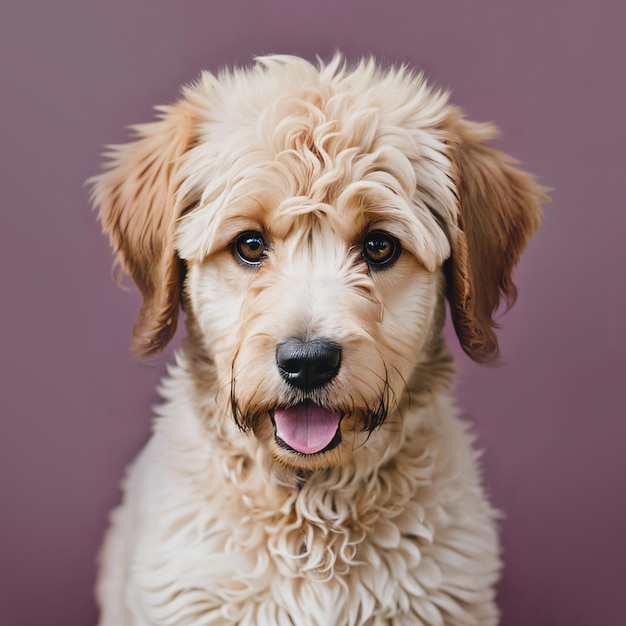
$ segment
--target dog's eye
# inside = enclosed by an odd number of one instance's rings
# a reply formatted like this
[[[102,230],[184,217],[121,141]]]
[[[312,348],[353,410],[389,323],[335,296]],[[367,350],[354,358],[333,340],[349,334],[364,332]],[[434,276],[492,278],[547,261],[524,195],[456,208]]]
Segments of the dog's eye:
[[[267,247],[263,235],[255,231],[249,231],[239,235],[234,242],[234,251],[241,261],[247,264],[256,265],[260,264],[263,259]]]
[[[374,269],[382,269],[393,263],[398,257],[401,251],[401,247],[398,241],[394,237],[387,233],[382,231],[372,231],[366,235],[362,245],[362,255],[365,261]]]

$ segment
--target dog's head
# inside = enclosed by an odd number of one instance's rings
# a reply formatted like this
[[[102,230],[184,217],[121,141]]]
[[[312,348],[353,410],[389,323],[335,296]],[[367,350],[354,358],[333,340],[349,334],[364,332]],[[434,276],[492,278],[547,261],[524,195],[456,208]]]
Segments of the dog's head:
[[[197,362],[209,363],[217,382],[207,383],[243,429],[251,429],[280,462],[299,468],[323,467],[345,461],[391,413],[397,416],[416,390],[434,385],[427,374],[446,361],[440,337],[446,295],[463,349],[476,361],[492,360],[498,352],[493,316],[502,298],[509,304],[516,298],[511,275],[523,247],[539,222],[542,190],[507,157],[485,143],[495,135],[492,127],[467,122],[442,93],[431,90],[422,79],[402,69],[380,70],[371,60],[347,70],[339,57],[319,68],[294,57],[267,57],[250,69],[215,76],[205,73],[174,105],[162,108],[157,122],[136,127],[136,141],[112,150],[108,170],[94,179],[94,196],[104,226],[124,266],[145,298],[133,333],[132,350],[141,357],[160,351],[174,335],[180,301],[188,317],[188,347]]]

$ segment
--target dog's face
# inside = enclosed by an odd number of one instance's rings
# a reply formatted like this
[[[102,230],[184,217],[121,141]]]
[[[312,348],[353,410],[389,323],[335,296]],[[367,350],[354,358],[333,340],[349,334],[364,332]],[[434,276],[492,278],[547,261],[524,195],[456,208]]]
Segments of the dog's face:
[[[538,221],[541,190],[525,175],[511,168],[507,158],[484,144],[492,130],[465,122],[442,94],[430,91],[421,80],[398,70],[380,74],[370,62],[350,71],[339,69],[340,59],[319,70],[299,59],[279,57],[264,60],[248,72],[214,78],[207,74],[155,123],[138,128],[139,140],[114,151],[111,170],[96,178],[94,195],[105,227],[125,266],[144,294],[144,306],[135,330],[134,349],[142,355],[159,351],[172,336],[181,292],[191,331],[187,348],[212,365],[218,381],[210,391],[241,428],[251,430],[281,464],[300,469],[313,469],[351,461],[355,450],[384,446],[384,434],[375,431],[384,424],[397,433],[417,368],[424,372],[442,358],[440,338],[444,295],[448,295],[457,331],[467,353],[481,361],[498,353],[491,317],[501,297],[514,298],[511,270]]]
[[[217,211],[212,203],[196,209],[180,222],[177,249],[187,264],[186,290],[189,315],[195,320],[197,348],[214,359],[220,390],[230,399],[233,417],[273,448],[274,455],[284,463],[307,467],[347,460],[352,449],[361,445],[361,438],[383,422],[404,391],[404,386],[431,335],[443,289],[439,268],[449,250],[445,234],[434,226],[432,233],[410,217],[410,198],[395,195],[401,186],[389,176],[388,184],[398,188],[396,193],[376,180],[377,165],[347,166],[339,173],[331,156],[326,175],[343,178],[338,198],[334,181],[307,195],[293,194],[289,188],[290,167],[307,158],[314,164],[317,158],[305,148],[285,155],[285,164],[276,165],[272,158],[258,159],[256,167],[273,175],[249,181],[243,171],[241,195],[235,193]],[[204,249],[196,235],[208,224],[213,241]]]

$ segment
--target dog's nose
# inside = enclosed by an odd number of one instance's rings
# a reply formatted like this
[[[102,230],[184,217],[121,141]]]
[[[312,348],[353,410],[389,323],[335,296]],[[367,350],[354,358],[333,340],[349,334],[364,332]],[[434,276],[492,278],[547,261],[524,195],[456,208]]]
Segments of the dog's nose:
[[[297,338],[291,338],[277,345],[276,360],[280,374],[284,380],[293,386],[303,389],[313,389],[324,385],[332,380],[337,374],[340,368],[342,351],[340,345],[327,339],[317,338],[303,341]]]

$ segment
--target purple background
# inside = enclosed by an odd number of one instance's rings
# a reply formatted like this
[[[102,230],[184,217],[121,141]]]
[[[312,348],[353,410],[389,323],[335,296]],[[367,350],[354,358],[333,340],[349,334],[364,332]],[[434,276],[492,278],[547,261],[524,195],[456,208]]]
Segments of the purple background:
[[[201,69],[251,61],[252,55],[273,52],[328,57],[337,47],[352,57],[365,53],[422,67],[434,83],[452,90],[452,98],[475,120],[495,122],[504,132],[498,144],[554,189],[542,229],[529,246],[517,274],[520,291],[519,303],[502,319],[501,346],[506,364],[498,369],[473,365],[451,341],[461,372],[457,395],[483,446],[486,481],[495,504],[507,513],[502,525],[506,567],[499,591],[504,626],[608,626],[624,624],[626,495],[624,321],[626,317],[624,173],[625,167],[624,4],[615,1],[391,0],[211,0],[3,1],[0,17],[1,135],[0,315],[2,328],[0,418],[0,623],[7,626],[82,626],[96,623],[92,592],[95,556],[109,511],[119,500],[118,484],[124,469],[148,436],[150,409],[168,354],[147,364],[135,362],[126,349],[139,301],[136,292],[120,290],[111,278],[111,254],[89,207],[84,180],[97,171],[103,144],[125,141],[128,124],[150,120],[152,105],[173,101],[180,85],[193,79]]]

